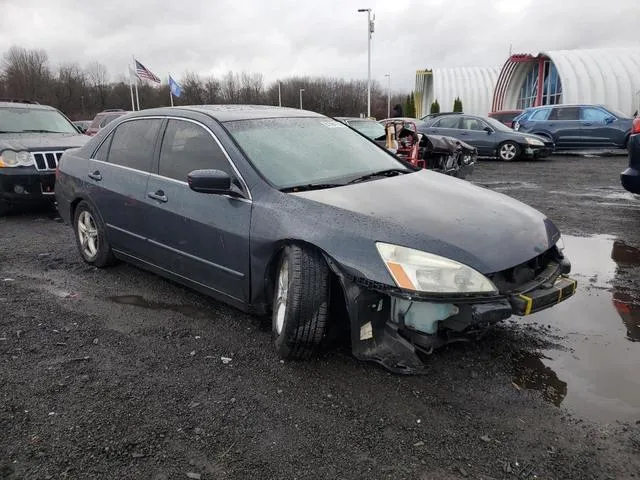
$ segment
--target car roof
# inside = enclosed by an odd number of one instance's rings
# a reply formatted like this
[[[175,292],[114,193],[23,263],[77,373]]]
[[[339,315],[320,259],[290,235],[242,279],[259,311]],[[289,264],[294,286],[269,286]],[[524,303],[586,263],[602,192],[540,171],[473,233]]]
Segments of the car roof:
[[[0,101],[0,108],[18,108],[25,109],[48,110],[57,110],[53,107],[45,105],[28,103],[16,102],[6,102]]]
[[[277,107],[265,105],[191,105],[193,106],[165,107],[142,110],[132,113],[133,116],[164,115],[174,115],[180,111],[187,111],[201,113],[205,114],[220,122],[224,122],[244,120],[272,118],[309,117],[325,118],[325,116],[315,112],[286,107]]]
[[[513,109],[515,110],[502,110],[491,112],[488,115],[490,116],[495,114],[510,113],[519,113],[523,111],[524,110],[517,109]]]
[[[334,117],[335,119],[345,121],[365,121],[377,123],[377,121],[373,119],[369,118],[355,117]]]

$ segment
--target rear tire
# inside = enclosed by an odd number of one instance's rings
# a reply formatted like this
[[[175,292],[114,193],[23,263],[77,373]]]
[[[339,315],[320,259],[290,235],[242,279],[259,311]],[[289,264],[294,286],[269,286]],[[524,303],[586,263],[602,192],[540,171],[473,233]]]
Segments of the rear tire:
[[[330,274],[328,266],[321,254],[316,250],[295,245],[286,246],[281,256],[277,272],[273,303],[272,330],[275,348],[280,357],[287,359],[306,359],[316,352],[326,333],[329,309],[330,287]]]
[[[520,148],[518,144],[512,141],[506,141],[499,145],[497,149],[497,155],[500,160],[505,161],[511,161],[518,158],[520,154]]]
[[[74,213],[74,234],[79,252],[85,262],[99,268],[106,267],[116,262],[110,245],[106,237],[106,230],[105,226],[100,218],[89,203],[82,201],[77,206]]]

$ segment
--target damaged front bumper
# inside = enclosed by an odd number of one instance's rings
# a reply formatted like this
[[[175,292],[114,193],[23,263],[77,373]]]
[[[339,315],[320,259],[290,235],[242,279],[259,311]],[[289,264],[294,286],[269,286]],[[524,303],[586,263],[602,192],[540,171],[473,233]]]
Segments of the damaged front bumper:
[[[571,297],[576,291],[577,282],[566,276],[570,269],[569,263],[564,261],[551,263],[533,280],[515,290],[491,296],[469,298],[459,297],[429,297],[419,293],[405,291],[355,278],[349,281],[343,278],[351,326],[352,352],[357,359],[375,362],[396,373],[413,374],[425,370],[421,357],[448,343],[468,339],[471,333],[485,331],[486,327],[515,315],[522,316],[531,314],[553,306]]]

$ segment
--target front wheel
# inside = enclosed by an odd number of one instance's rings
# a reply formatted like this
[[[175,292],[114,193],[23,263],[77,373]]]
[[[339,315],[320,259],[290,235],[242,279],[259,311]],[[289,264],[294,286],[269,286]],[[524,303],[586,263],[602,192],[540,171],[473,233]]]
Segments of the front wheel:
[[[329,309],[330,285],[330,273],[326,261],[318,251],[294,245],[286,246],[281,256],[277,273],[273,305],[272,332],[276,350],[281,357],[287,359],[306,359],[316,351],[326,332]]]
[[[497,150],[498,152],[498,158],[503,161],[511,161],[518,157],[520,153],[520,147],[516,143],[511,141],[507,141],[499,145]]]
[[[104,225],[89,203],[82,201],[78,205],[75,211],[74,218],[74,229],[77,246],[82,257],[85,262],[100,268],[110,265],[115,261],[111,247],[106,237],[106,230]]]

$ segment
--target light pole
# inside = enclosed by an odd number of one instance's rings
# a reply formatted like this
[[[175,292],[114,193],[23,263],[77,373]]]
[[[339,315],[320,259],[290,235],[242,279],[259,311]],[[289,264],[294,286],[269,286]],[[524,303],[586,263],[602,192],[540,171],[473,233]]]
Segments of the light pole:
[[[391,97],[390,86],[391,74],[385,74],[385,78],[386,76],[388,81],[387,92],[387,108],[387,118],[390,118],[391,114],[390,116],[391,109],[390,108],[390,95]]]
[[[282,82],[278,81],[278,97],[279,107],[282,107],[281,90],[281,83]]]
[[[299,92],[300,106],[301,111],[302,109],[302,92],[306,91],[304,90],[306,89],[300,89]]]
[[[367,117],[371,117],[371,42],[372,34],[374,31],[374,22],[371,16],[371,8],[365,9],[358,9],[358,12],[367,12],[367,25],[368,47],[368,69],[367,92]]]

